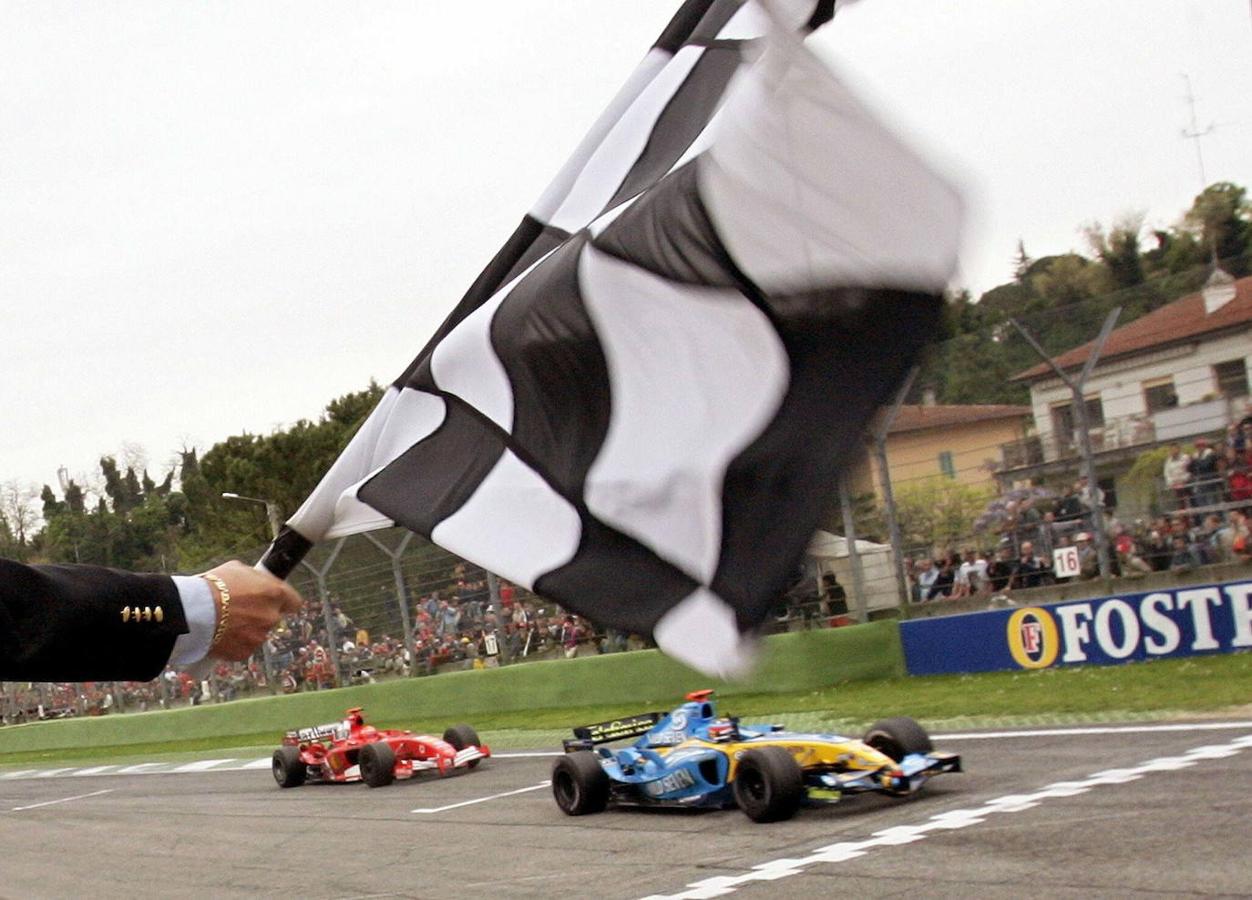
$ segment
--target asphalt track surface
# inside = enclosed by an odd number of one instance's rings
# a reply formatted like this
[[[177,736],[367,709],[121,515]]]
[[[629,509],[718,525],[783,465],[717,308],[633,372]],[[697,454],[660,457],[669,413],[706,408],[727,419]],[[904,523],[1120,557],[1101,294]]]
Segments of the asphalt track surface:
[[[570,819],[557,810],[545,785],[552,760],[535,757],[493,758],[476,771],[443,779],[429,775],[376,790],[362,785],[313,785],[281,791],[265,769],[138,775],[0,777],[0,897],[204,897],[297,896],[311,898],[737,897],[741,898],[898,897],[1014,898],[1164,896],[1252,896],[1252,721],[1014,732],[955,734],[935,745],[962,753],[967,772],[935,779],[918,796],[904,801],[868,796],[802,811],[792,822],[756,826],[739,812],[620,810]]]

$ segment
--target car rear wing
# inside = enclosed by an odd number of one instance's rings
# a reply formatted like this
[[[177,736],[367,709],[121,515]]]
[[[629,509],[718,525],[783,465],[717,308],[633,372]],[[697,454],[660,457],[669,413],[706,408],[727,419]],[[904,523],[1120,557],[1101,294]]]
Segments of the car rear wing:
[[[651,712],[630,717],[573,728],[574,740],[566,739],[563,743],[566,752],[582,749],[590,749],[597,745],[642,736],[652,730],[665,714],[661,712]]]
[[[342,723],[338,722],[286,731],[283,743],[290,744],[298,744],[334,738]]]

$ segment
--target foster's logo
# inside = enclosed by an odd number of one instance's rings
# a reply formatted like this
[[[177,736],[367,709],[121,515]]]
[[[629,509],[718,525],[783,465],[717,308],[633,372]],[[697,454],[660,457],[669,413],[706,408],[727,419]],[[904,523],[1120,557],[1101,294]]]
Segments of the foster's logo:
[[[1010,651],[1015,662],[1022,667],[1029,669],[1045,668],[1054,664],[1060,648],[1058,632],[1055,620],[1048,611],[1038,607],[1027,607],[1014,612],[1007,621],[1007,640]]]

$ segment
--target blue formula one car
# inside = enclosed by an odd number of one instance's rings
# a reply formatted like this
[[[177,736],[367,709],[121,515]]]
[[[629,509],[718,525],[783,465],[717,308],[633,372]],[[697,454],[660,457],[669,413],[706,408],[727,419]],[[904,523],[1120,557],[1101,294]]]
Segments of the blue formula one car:
[[[741,725],[737,719],[717,717],[710,690],[688,693],[686,702],[667,714],[655,712],[574,729],[574,739],[565,741],[565,754],[553,764],[552,788],[557,805],[570,816],[597,813],[614,804],[717,808],[737,806],[757,823],[787,820],[805,803],[830,803],[852,794],[872,792],[899,797],[911,795],[936,774],[962,771],[959,755],[935,752],[925,731],[912,718],[889,718],[874,724],[860,740],[839,735],[786,732],[781,724]],[[636,737],[631,745],[613,750],[602,745]]]

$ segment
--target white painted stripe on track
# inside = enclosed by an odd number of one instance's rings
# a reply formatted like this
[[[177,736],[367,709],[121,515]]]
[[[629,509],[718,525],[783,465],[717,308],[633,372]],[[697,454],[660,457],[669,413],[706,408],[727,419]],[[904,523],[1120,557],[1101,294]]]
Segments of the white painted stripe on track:
[[[420,808],[411,810],[412,813],[421,814],[428,814],[442,812],[467,806],[487,802],[493,800],[539,790],[550,786],[551,781],[544,781],[536,785],[461,802],[434,808]]]
[[[231,758],[226,759],[220,759],[200,760],[176,766],[171,770],[174,773],[201,772],[229,764],[238,762],[238,760]]]
[[[935,742],[952,742],[966,740],[1006,740],[1053,737],[1127,734],[1176,733],[1252,729],[1252,721],[1211,722],[1115,726],[1081,726],[976,732],[954,732],[931,735]],[[107,775],[133,775],[182,774],[206,772],[227,772],[269,769],[273,762],[267,757],[248,761],[228,760],[204,760],[181,764],[167,763],[145,763],[123,767],[117,764],[84,768],[30,769],[0,773],[0,780]],[[490,759],[514,759],[555,758],[565,755],[561,750],[546,751],[510,751],[494,753]]]
[[[13,812],[23,811],[45,807],[110,793],[113,789],[102,790],[80,795],[37,803],[19,807],[12,808]]]
[[[1121,784],[1137,780],[1151,773],[1191,767],[1202,761],[1230,757],[1252,747],[1252,733],[1232,739],[1228,743],[1196,747],[1177,756],[1153,759],[1137,766],[1101,771],[1079,780],[1053,783],[1031,793],[1008,795],[988,800],[980,807],[950,810],[930,817],[929,821],[918,824],[896,826],[881,830],[861,841],[842,841],[814,849],[806,857],[775,859],[758,864],[742,874],[717,876],[689,883],[684,890],[673,894],[651,895],[643,900],[707,900],[728,895],[747,884],[776,880],[799,874],[811,866],[837,864],[861,857],[875,849],[917,842],[936,832],[960,829],[983,823],[989,816],[1020,812],[1031,809],[1050,799],[1072,797],[1104,785]]]
[[[1208,723],[1201,722],[1153,725],[1069,727],[981,732],[958,732],[931,735],[933,741],[985,740],[1063,736],[1092,736],[1097,735],[1204,731],[1213,730],[1235,730],[1252,728],[1252,721]]]

